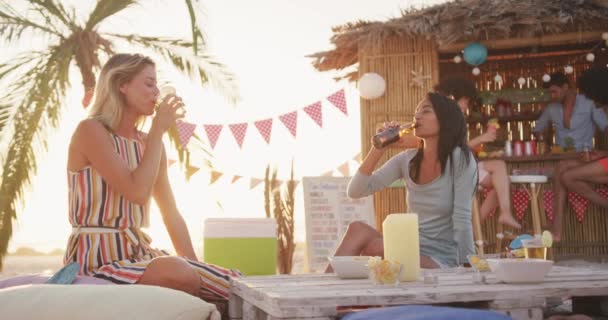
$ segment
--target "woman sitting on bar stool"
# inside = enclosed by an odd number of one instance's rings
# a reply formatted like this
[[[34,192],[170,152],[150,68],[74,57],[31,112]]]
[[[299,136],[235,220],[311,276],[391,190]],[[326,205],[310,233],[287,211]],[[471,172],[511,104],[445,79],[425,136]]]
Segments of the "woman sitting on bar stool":
[[[567,191],[573,191],[597,205],[608,209],[608,200],[601,195],[593,188],[592,184],[608,184],[608,152],[604,151],[594,151],[592,152],[582,152],[582,160],[576,160],[568,162],[570,166],[559,173],[559,176],[555,176],[554,183],[556,189],[562,192],[556,193],[555,199],[556,203],[555,218],[553,229],[554,242],[561,240],[561,224],[566,198]],[[578,84],[581,94],[592,100],[598,108],[604,108],[608,107],[608,69],[603,67],[597,67],[586,70],[579,79]]]
[[[518,229],[522,227],[512,215],[510,192],[510,182],[506,164],[503,160],[483,160],[478,163],[479,177],[479,186],[490,190],[479,211],[480,219],[482,221],[493,211],[499,206],[500,208],[500,214],[498,218],[499,223]],[[477,101],[477,91],[473,82],[464,78],[453,77],[444,79],[436,88],[437,91],[448,96],[452,96],[459,106],[464,115],[473,101]],[[484,133],[470,140],[467,145],[473,150],[484,143],[492,142],[496,140],[496,130],[487,130]]]

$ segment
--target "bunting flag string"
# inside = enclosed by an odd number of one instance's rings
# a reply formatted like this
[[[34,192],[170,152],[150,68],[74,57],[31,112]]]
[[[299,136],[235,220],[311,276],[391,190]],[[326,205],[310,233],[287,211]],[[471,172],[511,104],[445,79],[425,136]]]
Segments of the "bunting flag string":
[[[215,149],[224,126],[228,126],[238,146],[242,149],[247,135],[247,130],[250,123],[254,125],[266,144],[270,144],[274,116],[270,118],[247,122],[223,124],[202,124],[210,145],[212,149]],[[295,139],[297,137],[298,117],[299,111],[303,111],[321,128],[323,128],[323,106],[322,101],[318,101],[300,109],[283,114],[277,117]],[[182,149],[186,147],[195,130],[198,125],[178,120],[177,127],[179,131],[180,142]],[[333,106],[346,115],[348,115],[348,111],[345,93],[344,89],[341,89],[326,98]]]
[[[343,176],[348,177],[350,174],[350,166],[352,161],[356,161],[360,165],[360,161],[357,160],[358,154],[333,169],[325,172],[320,176],[329,177],[334,176],[334,171],[338,171]],[[212,185],[225,176],[229,178],[231,185],[236,183],[244,178],[242,175],[231,175],[213,169],[210,173],[209,185]],[[264,179],[253,177],[249,177],[249,190],[253,189],[262,183]],[[195,166],[190,165],[186,170],[186,176],[189,178],[201,169]],[[279,187],[290,180],[277,180],[277,187]],[[170,166],[178,161],[173,159],[168,159],[168,165]],[[295,179],[296,186],[299,184],[300,180]]]

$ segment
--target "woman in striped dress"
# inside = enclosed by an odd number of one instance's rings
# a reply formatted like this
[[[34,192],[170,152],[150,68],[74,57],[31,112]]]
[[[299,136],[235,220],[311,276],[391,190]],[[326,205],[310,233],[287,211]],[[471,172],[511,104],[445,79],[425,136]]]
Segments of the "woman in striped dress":
[[[102,278],[120,284],[143,284],[160,286],[180,290],[212,302],[225,301],[228,295],[230,277],[240,276],[238,272],[198,261],[186,225],[177,208],[167,175],[167,160],[162,138],[167,129],[183,116],[181,98],[171,94],[164,98],[155,112],[159,91],[157,87],[155,65],[152,60],[141,55],[119,54],[111,57],[102,69],[96,89],[95,101],[91,109],[89,118],[81,122],[73,134],[69,148],[68,165],[70,221],[73,229],[69,239],[64,263],[76,261],[81,265],[80,274]],[[150,247],[151,240],[141,229],[149,224],[149,204],[151,196],[156,201],[178,257],[169,255],[165,252]],[[153,116],[152,124],[147,134],[138,131],[137,126],[147,116]]]

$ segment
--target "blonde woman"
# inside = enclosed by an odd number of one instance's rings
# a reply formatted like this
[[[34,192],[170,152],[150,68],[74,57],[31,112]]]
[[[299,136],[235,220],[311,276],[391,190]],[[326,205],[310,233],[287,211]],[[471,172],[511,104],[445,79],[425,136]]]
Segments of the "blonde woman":
[[[180,290],[208,301],[222,301],[227,299],[230,277],[239,276],[238,272],[198,261],[185,223],[176,205],[167,174],[167,160],[162,138],[168,128],[183,116],[181,98],[171,94],[164,98],[155,113],[159,92],[157,85],[155,65],[150,58],[136,54],[117,54],[110,58],[101,71],[95,93],[95,100],[88,118],[79,124],[71,139],[67,164],[69,185],[69,221],[73,228],[68,243],[64,263],[76,262],[80,263],[80,274],[93,276],[121,284],[142,284],[159,286]],[[158,206],[178,257],[150,247],[151,239],[140,229],[149,225],[149,203],[152,196]],[[149,133],[138,132],[137,126],[146,117],[153,117]]]

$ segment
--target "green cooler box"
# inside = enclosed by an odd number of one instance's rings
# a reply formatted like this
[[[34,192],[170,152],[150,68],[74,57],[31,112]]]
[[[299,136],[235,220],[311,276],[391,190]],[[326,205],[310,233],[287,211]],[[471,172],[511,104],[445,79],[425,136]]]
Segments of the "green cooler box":
[[[209,218],[204,221],[204,261],[231,269],[238,269],[245,275],[269,275],[276,274],[277,266],[277,226],[274,218]]]

